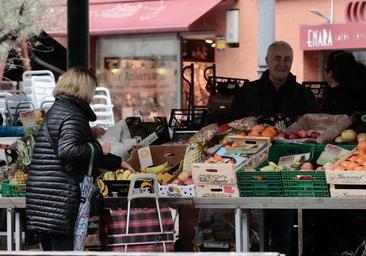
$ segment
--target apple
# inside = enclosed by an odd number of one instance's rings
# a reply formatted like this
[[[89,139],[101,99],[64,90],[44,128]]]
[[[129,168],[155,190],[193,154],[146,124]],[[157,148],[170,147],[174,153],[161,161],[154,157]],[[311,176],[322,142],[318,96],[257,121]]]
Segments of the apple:
[[[363,140],[366,140],[366,133],[359,133],[357,136],[357,141],[359,142]]]
[[[316,169],[316,171],[323,171],[323,169],[324,171],[323,166],[318,166]]]
[[[193,182],[192,177],[188,177],[184,182],[184,185],[189,185],[193,184]]]
[[[319,137],[320,133],[316,131],[314,131],[311,133],[311,136],[313,139],[317,139]]]
[[[188,179],[189,175],[188,172],[184,171],[182,171],[177,177],[177,178],[180,182],[184,183],[184,181]]]
[[[312,180],[312,176],[306,175],[298,175],[297,179],[300,180]]]
[[[299,138],[297,134],[295,133],[291,133],[290,135],[289,133],[288,139],[291,140],[298,139]]]
[[[277,135],[277,137],[287,139],[288,137],[288,135],[284,132],[279,132]]]
[[[313,165],[311,163],[307,162],[306,162],[302,164],[300,168],[302,170],[313,170]]]
[[[171,183],[172,184],[180,184],[181,183],[180,180],[179,181],[176,177]]]
[[[345,142],[352,142],[356,140],[357,138],[357,134],[354,130],[350,129],[348,129],[344,130],[341,134],[342,139],[343,138]]]
[[[306,138],[307,134],[305,130],[303,129],[302,129],[298,131],[297,134],[300,138]]]

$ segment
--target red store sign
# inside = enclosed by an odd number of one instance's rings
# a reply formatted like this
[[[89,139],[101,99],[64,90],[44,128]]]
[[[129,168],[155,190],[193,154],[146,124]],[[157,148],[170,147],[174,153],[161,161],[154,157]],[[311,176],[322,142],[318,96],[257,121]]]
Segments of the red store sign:
[[[366,1],[351,1],[346,5],[345,12],[345,18],[348,23],[340,24],[303,25],[300,28],[300,46],[303,51],[313,50],[325,50],[366,48],[366,24],[365,19]]]

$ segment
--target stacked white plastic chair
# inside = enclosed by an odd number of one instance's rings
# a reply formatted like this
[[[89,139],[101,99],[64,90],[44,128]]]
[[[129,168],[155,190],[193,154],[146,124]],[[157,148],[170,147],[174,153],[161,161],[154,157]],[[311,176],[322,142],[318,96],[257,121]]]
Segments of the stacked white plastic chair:
[[[91,107],[95,113],[97,117],[97,119],[95,122],[91,122],[91,126],[99,126],[107,129],[115,124],[113,110],[113,105],[111,101],[110,93],[108,89],[104,87],[97,87],[96,90],[95,96],[93,97],[93,101],[91,105]]]
[[[26,112],[34,109],[34,105],[33,104],[25,94],[5,94],[5,99],[6,111],[5,115],[6,117],[6,124],[10,126],[17,126],[19,123],[19,114],[22,112]]]
[[[22,76],[23,80],[23,90],[26,95],[30,98],[35,108],[39,108],[48,106],[53,104],[54,99],[53,94],[53,90],[56,84],[54,76],[52,72],[48,70],[41,70],[37,71],[25,71]]]

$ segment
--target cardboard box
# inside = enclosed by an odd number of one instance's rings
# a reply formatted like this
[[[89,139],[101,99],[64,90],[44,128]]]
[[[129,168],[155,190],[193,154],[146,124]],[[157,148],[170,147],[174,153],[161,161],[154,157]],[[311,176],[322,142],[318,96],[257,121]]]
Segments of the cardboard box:
[[[349,184],[360,185],[366,185],[366,170],[364,171],[354,171],[348,170],[342,171],[338,170],[334,170],[334,167],[339,165],[342,161],[349,159],[354,153],[357,149],[356,147],[355,149],[351,151],[346,155],[337,161],[332,165],[328,166],[326,166],[326,179],[328,184],[341,184],[345,185]]]
[[[222,163],[193,163],[191,168],[192,172],[192,179],[195,184],[236,184],[237,182],[236,171],[240,169],[247,168],[252,168],[256,167],[268,159],[268,154],[271,143],[269,138],[263,137],[253,137],[233,136],[229,136],[228,140],[241,145],[245,144],[249,144],[262,145],[256,153],[244,157],[247,159],[239,165],[228,164]]]
[[[192,183],[192,185],[182,185],[172,184],[168,184],[166,185],[159,185],[159,197],[166,198],[194,198],[195,196],[195,187]]]
[[[153,165],[157,165],[162,164],[167,161],[168,161],[171,166],[175,166],[179,164],[184,158],[184,157],[186,150],[186,145],[182,145],[182,144],[177,145],[173,144],[174,145],[151,145],[150,148],[151,155],[153,163]],[[137,149],[135,149],[131,152],[130,157],[128,161],[135,170],[137,171],[141,169],[140,162],[138,154]]]
[[[239,197],[239,191],[237,185],[238,184],[195,184],[196,192],[196,196],[199,197]]]
[[[263,147],[255,154],[250,155],[244,163],[236,168],[237,170],[243,168],[255,168],[268,159],[268,155],[271,144],[270,138],[266,137],[262,137],[238,136],[230,136],[229,135],[228,140],[238,144],[240,145],[243,144],[263,144]]]
[[[236,174],[236,170],[233,164],[220,164],[210,163],[212,164],[204,163],[193,163],[191,168],[192,172],[192,178],[194,184],[236,184],[237,182]]]
[[[330,193],[331,197],[338,198],[366,198],[366,190],[362,189],[339,189],[330,187]]]

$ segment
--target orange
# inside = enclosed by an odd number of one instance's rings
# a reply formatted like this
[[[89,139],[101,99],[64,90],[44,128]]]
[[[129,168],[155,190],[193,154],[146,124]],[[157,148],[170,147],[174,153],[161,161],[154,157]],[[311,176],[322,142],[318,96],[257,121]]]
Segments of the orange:
[[[358,156],[354,155],[350,157],[349,160],[351,161],[358,162],[359,158]]]
[[[362,165],[358,165],[360,166],[356,166],[353,170],[354,171],[366,171],[366,167]]]
[[[341,162],[340,161],[339,166],[341,166],[347,168],[348,168],[349,163],[352,163],[350,161],[346,160]]]
[[[252,131],[255,132],[260,133],[266,128],[261,124],[257,124],[253,126],[250,131],[251,133]]]
[[[266,137],[270,137],[272,140],[276,135],[276,131],[275,133],[271,130],[269,130],[265,129],[261,134],[261,136]]]
[[[353,162],[349,162],[347,168],[349,170],[353,170],[359,165],[357,163]]]
[[[260,136],[260,133],[256,131],[250,131],[248,134],[248,136]]]
[[[243,131],[242,130],[239,134],[239,136],[247,136],[247,134]]]
[[[359,142],[357,146],[358,150],[361,152],[366,153],[366,140],[363,140]]]
[[[273,126],[269,126],[265,128],[264,131],[270,131],[274,134],[277,135],[277,131]]]

